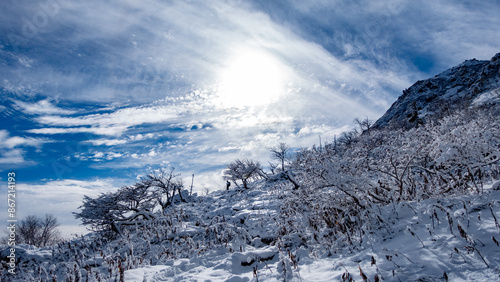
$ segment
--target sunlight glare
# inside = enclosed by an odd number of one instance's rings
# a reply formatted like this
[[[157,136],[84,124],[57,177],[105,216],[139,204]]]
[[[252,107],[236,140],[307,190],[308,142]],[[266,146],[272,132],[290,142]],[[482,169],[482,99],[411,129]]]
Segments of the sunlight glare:
[[[261,106],[266,105],[278,99],[283,93],[285,84],[283,78],[284,68],[278,59],[262,51],[248,50],[239,53],[230,60],[227,66],[223,71],[220,77],[219,94],[219,99],[218,104],[224,107],[235,107],[239,108]]]

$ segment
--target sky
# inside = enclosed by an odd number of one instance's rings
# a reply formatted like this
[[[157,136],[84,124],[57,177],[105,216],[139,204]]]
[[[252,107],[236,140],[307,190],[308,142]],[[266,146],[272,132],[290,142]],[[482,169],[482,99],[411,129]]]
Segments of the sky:
[[[225,189],[222,174],[225,165],[238,158],[251,158],[266,166],[270,160],[269,148],[284,142],[295,149],[333,140],[336,135],[353,127],[355,117],[377,120],[404,90],[418,80],[429,78],[468,59],[489,59],[500,51],[500,4],[497,0],[471,1],[427,0],[415,1],[392,0],[388,1],[295,0],[277,1],[253,0],[246,1],[76,0],[7,0],[0,3],[0,163],[1,197],[6,198],[8,172],[16,172],[18,220],[29,214],[54,214],[59,220],[64,235],[79,234],[86,230],[71,215],[80,206],[83,195],[95,196],[133,183],[152,169],[174,168],[189,186],[194,173],[194,190],[199,191]],[[0,202],[0,221],[7,221],[7,200]]]

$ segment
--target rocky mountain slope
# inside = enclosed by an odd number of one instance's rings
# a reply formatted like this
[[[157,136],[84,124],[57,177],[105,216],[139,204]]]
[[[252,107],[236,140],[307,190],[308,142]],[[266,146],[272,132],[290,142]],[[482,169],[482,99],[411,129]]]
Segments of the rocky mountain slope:
[[[409,88],[403,91],[403,93],[384,115],[380,119],[376,121],[375,126],[379,128],[388,125],[410,127],[427,120],[440,117],[449,113],[468,106],[481,96],[486,95],[483,99],[488,95],[488,101],[500,102],[500,52],[489,61],[468,60],[461,64],[445,71],[432,78],[426,80],[418,81]]]

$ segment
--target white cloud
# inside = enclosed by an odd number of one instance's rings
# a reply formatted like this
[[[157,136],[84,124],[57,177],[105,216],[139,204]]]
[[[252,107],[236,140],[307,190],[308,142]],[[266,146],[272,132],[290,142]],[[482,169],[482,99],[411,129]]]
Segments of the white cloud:
[[[43,116],[36,119],[39,123],[55,126],[81,126],[90,125],[111,126],[121,125],[130,126],[146,123],[156,123],[171,120],[178,116],[167,107],[151,106],[149,107],[131,107],[123,109],[120,109],[112,113],[97,114],[93,114],[85,116],[73,117],[47,116]]]
[[[483,59],[489,59],[499,51],[499,44],[500,32],[496,27],[500,25],[500,18],[496,16],[500,11],[500,7],[498,1],[485,1],[478,5],[464,1],[457,2],[448,0],[438,1],[427,0],[420,3],[406,2],[406,11],[397,20],[394,24],[399,25],[406,30],[400,30],[401,34],[405,36],[405,40],[411,40],[417,50],[431,54],[435,59],[446,67],[450,67],[472,58]],[[404,24],[409,22],[413,24]]]
[[[332,37],[328,41],[345,46],[356,56],[338,56],[322,41],[312,28],[308,36],[297,30],[300,26],[291,24],[294,19],[271,17],[272,11],[254,9],[255,5],[232,2],[177,2],[166,4],[159,1],[137,2],[113,2],[91,1],[86,3],[70,2],[65,3],[54,20],[79,27],[78,31],[71,34],[60,43],[97,46],[94,53],[84,54],[91,70],[93,60],[99,58],[103,72],[89,73],[75,68],[75,76],[90,77],[98,76],[97,83],[59,98],[107,101],[117,101],[116,97],[151,101],[167,96],[164,103],[122,108],[113,112],[66,117],[54,110],[52,115],[39,117],[35,120],[46,127],[28,131],[39,134],[90,133],[108,136],[123,136],[130,128],[150,124],[177,124],[186,128],[190,125],[212,123],[215,127],[237,130],[241,128],[259,128],[263,123],[299,127],[312,123],[319,125],[335,123],[335,127],[343,127],[357,115],[375,119],[387,109],[397,94],[412,83],[414,78],[423,74],[411,70],[395,50],[402,45],[396,39],[403,38],[413,46],[433,45],[436,52],[445,53],[456,44],[450,40],[457,31],[455,26],[447,27],[454,32],[431,29],[430,24],[420,20],[412,12],[415,5],[399,1],[359,4],[342,1],[311,1],[306,4],[295,1],[289,1],[290,10],[307,18],[315,24],[331,29]],[[256,109],[252,112],[257,118],[242,117],[247,109],[237,112],[225,112],[218,109],[216,103],[218,80],[234,58],[245,56],[245,50],[256,50],[270,56],[287,72],[283,80],[286,92],[278,102],[270,105],[270,109]],[[463,5],[452,5],[450,1],[427,2],[418,9],[438,27],[445,26],[446,21],[455,22],[462,16],[468,16],[459,27],[479,32],[480,13],[485,7],[466,10]],[[125,139],[95,139],[91,144],[112,146],[125,144]],[[320,10],[335,15],[344,25],[327,26],[330,17],[318,20]],[[389,46],[387,53],[371,53],[370,45],[380,47]],[[54,80],[64,74],[53,75],[61,66],[55,65],[50,75]],[[200,90],[204,95],[189,96],[193,87]],[[496,38],[489,36],[487,46],[495,46]],[[473,32],[469,32],[467,42],[475,42]],[[406,30],[415,35],[418,41],[405,35]],[[462,48],[469,50],[481,50],[479,43],[473,48]],[[50,31],[57,26],[47,26],[47,35]],[[38,66],[35,58],[30,70]],[[351,25],[356,32],[349,34]],[[438,13],[444,17],[432,17]],[[409,18],[415,21],[405,23]],[[39,68],[44,74],[46,68]]]
[[[106,157],[105,157],[107,161],[112,160],[118,158],[120,158],[124,156],[124,154],[115,152],[110,152],[108,153],[107,153]]]
[[[91,157],[94,159],[102,159],[104,157],[104,153],[102,152],[94,152],[94,155]]]
[[[153,157],[157,156],[157,154],[153,148],[148,154],[148,156]]]
[[[155,136],[155,134],[151,133],[148,133],[144,134],[138,134],[129,136],[129,139],[133,141],[139,141],[154,138]]]
[[[51,142],[49,140],[37,138],[30,137],[26,137],[14,136],[10,137],[10,133],[6,130],[0,130],[0,148],[4,148],[11,149],[17,147],[24,146],[35,147],[39,148],[42,144],[49,142]]]
[[[113,146],[125,144],[129,141],[122,139],[95,139],[97,140],[93,140],[85,141],[91,143],[96,146],[100,146],[102,145],[109,146]]]
[[[117,139],[105,139],[103,138],[99,139],[95,139],[84,141],[87,143],[91,143],[92,145],[99,146],[103,145],[113,147],[111,146],[123,145],[129,143],[135,143],[146,140],[151,139],[155,137],[155,134],[151,133],[144,133],[146,134],[142,134],[130,135],[125,138]]]
[[[0,168],[6,167],[11,169],[15,167],[23,166],[27,166],[35,164],[34,162],[29,160],[25,159],[26,151],[23,147],[34,147],[39,150],[43,144],[47,143],[52,141],[45,139],[29,137],[11,136],[7,130],[0,130]]]
[[[78,207],[82,204],[83,196],[85,195],[93,197],[105,192],[113,191],[121,186],[120,180],[102,179],[97,179],[88,181],[74,180],[67,179],[67,180],[51,180],[42,182],[38,184],[32,184],[18,183],[16,186],[16,193],[17,217],[21,219],[28,215],[43,215],[48,213],[56,216],[61,224],[59,228],[65,237],[69,238],[71,234],[80,233],[86,230],[78,225],[81,223],[73,217],[72,212],[78,211]],[[6,213],[0,216],[2,220],[6,220]],[[0,207],[6,209],[5,203],[1,202]],[[2,195],[6,197],[5,191],[2,191]]]
[[[12,169],[14,165],[15,166],[22,165],[26,165],[30,163],[29,161],[25,160],[24,155],[25,155],[25,151],[20,149],[12,149],[8,151],[0,150],[0,167],[3,167],[4,165],[9,166],[8,168]]]
[[[128,129],[126,126],[111,126],[109,127],[81,127],[59,128],[55,128],[51,127],[27,130],[27,132],[35,134],[42,134],[46,135],[61,134],[85,133],[90,133],[98,135],[119,136]]]
[[[180,114],[185,109],[174,107],[147,105],[148,106],[131,107],[120,109],[110,113],[84,115],[73,117],[67,117],[51,115],[47,116],[42,116],[35,119],[40,124],[51,126],[60,126],[58,127],[52,127],[28,130],[29,133],[44,134],[88,133],[101,135],[116,136],[121,136],[129,127],[150,123],[158,123],[175,122]],[[139,139],[144,137],[135,137]]]
[[[72,110],[64,109],[54,106],[50,101],[46,100],[42,100],[36,103],[28,103],[20,101],[15,101],[14,106],[17,109],[27,114],[40,115],[69,115],[74,114],[78,111]]]
[[[359,69],[355,62],[341,61],[334,57],[319,44],[310,42],[300,36],[291,28],[275,22],[266,13],[251,8],[251,3],[221,2],[217,1],[164,3],[159,1],[137,2],[116,2],[88,1],[84,3],[65,2],[54,20],[58,23],[77,26],[76,32],[69,34],[67,38],[57,38],[59,43],[74,46],[93,46],[92,52],[85,54],[86,58],[77,62],[91,69],[98,63],[104,68],[102,72],[90,73],[75,67],[71,74],[61,71],[67,69],[56,64],[45,66],[38,59],[29,70],[31,78],[54,84],[54,89],[47,89],[49,93],[61,87],[69,87],[81,90],[68,92],[63,96],[56,94],[58,98],[101,101],[115,101],[117,97],[142,101],[152,101],[166,95],[174,97],[184,96],[192,87],[208,87],[215,83],[234,56],[245,56],[244,49],[264,51],[294,71],[289,79],[324,84],[324,77],[348,83],[356,87],[368,84],[376,86],[381,79],[388,84],[394,83],[386,78],[382,69],[378,78]],[[46,39],[54,35],[50,33],[58,27],[54,24],[46,27]],[[53,61],[58,61],[57,54],[46,54],[55,57]],[[364,61],[362,65],[372,65],[371,61]],[[79,58],[76,53],[71,59]],[[87,78],[95,83],[87,83]],[[316,1],[311,6],[319,5]],[[32,10],[26,9],[28,15]]]

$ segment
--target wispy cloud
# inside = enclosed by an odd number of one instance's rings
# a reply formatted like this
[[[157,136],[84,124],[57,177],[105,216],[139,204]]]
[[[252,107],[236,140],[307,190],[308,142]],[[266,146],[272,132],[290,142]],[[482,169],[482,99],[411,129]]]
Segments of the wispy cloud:
[[[44,128],[31,129],[27,130],[27,132],[35,134],[51,135],[58,134],[64,134],[85,133],[89,133],[98,135],[119,136],[127,130],[127,126],[112,126],[106,127],[98,126],[96,127],[82,127],[60,128],[56,128],[52,127]]]
[[[156,135],[152,133],[146,133],[144,134],[140,134],[130,135],[125,138],[107,139],[102,138],[100,139],[92,139],[84,142],[91,143],[92,145],[99,146],[113,146],[120,145],[148,140],[154,138]]]
[[[26,152],[25,147],[33,147],[39,150],[43,144],[47,143],[52,141],[46,139],[29,137],[11,136],[7,130],[0,130],[0,168],[11,168],[18,167],[21,165],[33,165],[34,161],[30,161],[25,158]]]
[[[439,68],[447,68],[472,58],[488,59],[499,51],[499,42],[498,37],[500,33],[496,28],[500,23],[500,19],[496,16],[500,11],[500,4],[496,1],[484,1],[480,4],[468,1],[434,1],[426,0],[421,3],[407,2],[404,6],[402,17],[398,17],[394,24],[401,25],[398,31],[398,35],[405,42],[411,43],[411,51],[434,61]]]
[[[481,2],[441,0],[437,1],[428,0],[415,2],[397,0],[383,1],[327,1],[319,0],[306,2],[293,0],[274,2],[253,0],[255,6],[269,14],[274,21],[281,22],[293,29],[304,38],[320,44],[332,54],[346,61],[355,60],[375,62],[379,68],[393,69],[400,76],[409,76],[411,81],[424,78],[471,58],[488,59],[498,52],[500,32],[496,28],[500,20],[495,15],[500,12],[500,7],[498,1],[490,0]]]
[[[30,69],[17,62],[10,68],[17,70],[6,77],[9,83],[24,83],[23,74],[29,75],[32,81],[29,85],[36,85],[46,93],[62,98],[59,91],[65,91],[64,99],[110,101],[117,98],[149,101],[167,96],[184,96],[191,88],[193,84],[197,87],[208,87],[216,82],[221,71],[233,55],[245,48],[262,49],[280,58],[283,63],[295,70],[289,79],[308,81],[313,84],[325,84],[325,78],[360,88],[359,93],[365,93],[363,85],[377,86],[381,80],[388,84],[398,83],[387,79],[382,69],[379,77],[367,76],[363,69],[373,63],[365,60],[361,69],[357,62],[340,61],[320,44],[312,43],[296,34],[293,30],[275,23],[267,14],[254,9],[251,5],[212,1],[194,3],[177,2],[168,4],[157,1],[136,3],[131,1],[118,3],[96,1],[84,2],[62,2],[58,12],[30,43],[35,44],[48,44],[43,58],[28,52],[23,55],[32,61]],[[61,46],[76,46],[72,53],[55,53]],[[21,17],[31,18],[29,13],[36,13],[31,9],[26,9]],[[62,24],[75,27],[72,32],[60,29]],[[19,31],[24,23],[16,20]],[[55,43],[48,40],[55,37]]]
[[[86,141],[96,146],[102,146],[100,145],[110,146],[114,146],[124,144],[128,142],[127,140],[123,139],[94,139],[96,140],[92,140]]]
[[[20,101],[15,101],[14,106],[17,109],[27,114],[34,115],[69,115],[74,114],[78,111],[73,110],[63,109],[53,105],[50,101],[46,100],[42,100],[35,103],[28,103]]]
[[[17,147],[25,146],[36,147],[40,147],[41,145],[50,141],[46,139],[36,138],[30,137],[10,136],[10,133],[6,130],[0,130],[0,148],[4,148],[11,149]]]
[[[27,165],[31,163],[32,165],[32,162],[26,160],[25,157],[25,151],[21,149],[12,149],[7,151],[2,149],[0,149],[0,168],[9,168],[11,169],[19,166],[20,165]]]

